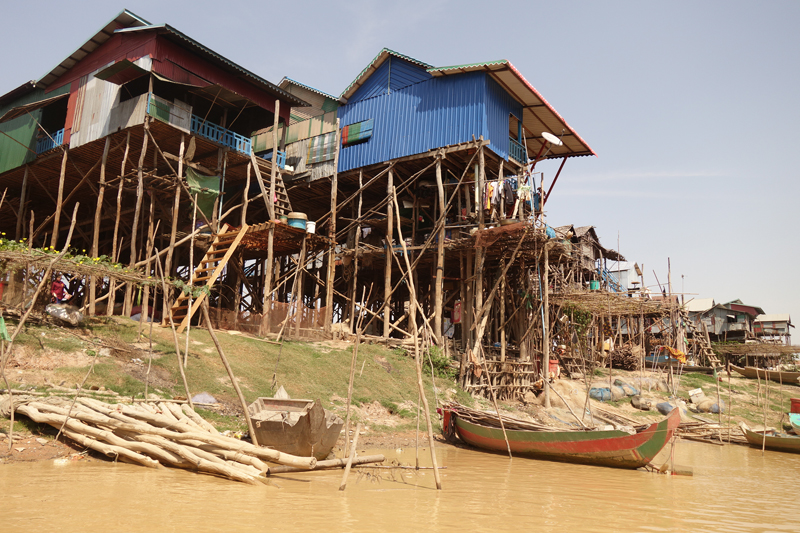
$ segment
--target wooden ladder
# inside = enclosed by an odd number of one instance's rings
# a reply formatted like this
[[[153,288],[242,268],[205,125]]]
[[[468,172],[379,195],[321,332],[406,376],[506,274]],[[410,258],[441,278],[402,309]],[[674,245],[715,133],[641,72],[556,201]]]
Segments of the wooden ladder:
[[[276,183],[275,194],[276,198],[275,207],[275,216],[287,215],[293,211],[286,187],[280,172],[276,172]],[[262,166],[261,162],[265,163],[268,161],[255,157],[255,160],[258,161],[259,167],[263,172],[262,176],[265,190],[269,195],[270,187],[270,182],[271,176],[266,166]]]
[[[247,231],[248,225],[242,225],[240,229],[231,230],[229,225],[225,224],[221,230],[215,237],[198,266],[193,272],[190,285],[194,287],[206,287],[210,290],[220,275]],[[202,303],[206,296],[206,291],[190,301],[190,296],[182,293],[175,301],[170,310],[172,320],[177,326],[177,333],[182,332],[187,326],[193,315]],[[166,318],[161,326],[169,327],[169,319]]]
[[[709,366],[716,367],[721,366],[721,363],[713,350],[705,323],[701,320],[702,332],[689,317],[687,311],[681,307],[679,313],[681,318],[686,325],[688,330],[692,333],[693,340],[700,345],[700,356],[708,360]]]

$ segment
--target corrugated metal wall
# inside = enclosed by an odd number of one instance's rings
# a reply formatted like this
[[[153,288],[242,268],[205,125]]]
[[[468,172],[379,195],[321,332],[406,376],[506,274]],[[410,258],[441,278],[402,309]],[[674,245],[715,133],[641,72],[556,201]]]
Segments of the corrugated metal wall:
[[[423,68],[398,58],[390,56],[364,83],[353,95],[349,100],[349,104],[355,102],[397,91],[414,84],[429,80],[433,77]]]
[[[373,137],[367,142],[343,148],[340,154],[340,172],[471,140],[480,136],[491,141],[489,148],[504,157],[508,155],[508,118],[510,113],[521,115],[521,106],[484,73],[475,72],[455,76],[439,77],[413,84],[389,93],[362,99],[359,93],[371,94],[375,87],[362,86],[347,104],[339,108],[339,117],[343,126],[370,119],[375,120]],[[398,71],[398,64],[411,65],[400,60],[393,59],[393,69]]]
[[[74,148],[108,135],[112,112],[119,105],[121,86],[96,78],[94,74],[114,63],[113,61],[80,78],[79,87],[75,113],[70,136],[70,147]],[[152,60],[147,56],[138,59],[133,63],[147,71],[151,70]],[[122,120],[115,114],[115,123]]]
[[[0,130],[8,135],[0,135],[0,173],[17,167],[33,160],[37,156],[30,151],[35,149],[36,145],[37,121],[41,119],[42,109],[37,109],[28,114],[0,124]],[[0,107],[0,116],[15,107],[36,102],[48,98],[69,92],[69,85],[45,95],[44,90],[35,90],[10,103],[4,107]]]

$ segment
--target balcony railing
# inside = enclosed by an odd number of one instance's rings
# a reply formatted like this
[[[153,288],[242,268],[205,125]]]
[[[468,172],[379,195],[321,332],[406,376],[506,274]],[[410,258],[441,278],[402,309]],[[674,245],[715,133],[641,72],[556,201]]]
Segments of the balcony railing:
[[[190,131],[204,137],[242,153],[250,156],[251,150],[251,139],[204,120],[196,115],[192,115]]]
[[[63,144],[64,128],[52,134],[52,138],[45,136],[44,138],[38,139],[36,146],[36,153],[40,154],[52,149]]]
[[[521,163],[525,164],[527,161],[527,156],[526,152],[525,147],[514,139],[509,137],[509,156]]]

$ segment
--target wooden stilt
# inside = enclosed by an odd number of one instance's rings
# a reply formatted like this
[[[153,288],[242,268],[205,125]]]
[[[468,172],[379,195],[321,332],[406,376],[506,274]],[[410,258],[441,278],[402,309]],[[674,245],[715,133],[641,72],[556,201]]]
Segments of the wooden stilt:
[[[441,158],[439,155],[436,162],[436,180],[438,192],[439,220],[440,218],[439,230],[437,240],[437,259],[435,276],[434,303],[434,334],[437,343],[440,347],[443,343],[442,332],[442,310],[443,288],[444,252],[445,225],[440,222],[446,220],[444,187],[443,186],[441,168]]]
[[[143,143],[138,165],[137,178],[137,196],[131,233],[130,254],[130,265],[134,268],[137,258],[137,249],[136,242],[137,238],[141,207],[144,193],[143,188],[143,167],[147,151],[149,122],[149,117],[145,117],[144,127]],[[132,305],[132,283],[126,286],[124,307],[123,312],[124,316],[130,316]]]
[[[98,196],[95,214],[92,240],[91,253],[92,258],[97,258],[99,255],[99,241],[100,223],[105,191],[106,182],[105,178],[106,170],[106,165],[110,144],[111,137],[107,136],[105,142],[104,149],[101,161]],[[94,276],[89,277],[89,315],[93,317],[96,313],[96,280]]]
[[[356,226],[356,232],[354,242],[353,273],[353,279],[351,295],[351,302],[350,320],[351,332],[355,334],[356,326],[356,322],[354,318],[355,314],[355,304],[357,287],[359,263],[358,250],[360,242],[361,232],[361,226],[360,222],[362,213],[362,205],[363,195],[361,194],[363,186],[363,168],[359,172],[359,190],[357,214],[356,219],[358,222]]]
[[[324,332],[329,335],[331,332],[333,312],[333,289],[335,270],[336,227],[338,188],[338,164],[340,144],[340,121],[337,117],[336,126],[336,145],[334,159],[334,166],[331,184],[331,215],[329,225],[329,237],[331,241],[329,246],[328,255],[328,269],[326,279],[326,298],[325,321]]]
[[[68,155],[68,146],[62,147],[63,151],[62,162],[60,172],[56,206],[53,224],[53,233],[51,237],[50,248],[55,249],[56,248],[58,239],[60,218],[61,214],[64,185]]]
[[[393,248],[393,205],[391,201],[387,204],[387,229],[385,251],[385,265],[384,272],[385,276],[384,283],[384,301],[383,310],[384,314],[383,321],[383,337],[388,338],[390,334],[391,316],[391,276]],[[388,174],[387,195],[391,195],[394,191],[393,182],[393,169],[390,169]]]
[[[306,259],[306,239],[304,236],[301,246],[300,254],[298,258],[296,292],[295,298],[296,306],[295,337],[300,338],[301,323],[305,313],[304,294],[304,279]]]
[[[550,409],[549,365],[550,347],[549,302],[549,263],[548,242],[544,243],[544,262],[543,285],[542,289],[543,321],[542,358],[542,371],[544,391],[544,408]],[[609,369],[611,368],[609,362]]]
[[[17,215],[17,220],[15,238],[18,241],[22,239],[22,233],[24,229],[24,214],[26,210],[27,184],[29,169],[28,165],[25,166],[20,198],[20,206]]]
[[[121,215],[121,205],[125,171],[130,145],[130,130],[128,130],[126,140],[126,146],[121,165],[116,202],[116,213],[114,229],[112,240],[112,260],[117,263],[120,251],[118,245],[118,234]],[[109,279],[109,295],[106,313],[107,316],[112,316],[115,305],[115,297],[116,283],[114,279]]]

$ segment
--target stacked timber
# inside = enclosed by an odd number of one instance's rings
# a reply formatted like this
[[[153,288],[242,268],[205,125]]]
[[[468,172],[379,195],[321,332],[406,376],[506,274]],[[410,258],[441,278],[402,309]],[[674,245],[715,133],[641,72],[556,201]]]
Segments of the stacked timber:
[[[254,484],[264,481],[269,469],[266,461],[282,464],[302,470],[314,469],[318,461],[313,457],[298,457],[224,436],[219,433],[188,406],[164,402],[148,404],[110,404],[91,398],[68,399],[56,397],[43,398],[26,395],[0,396],[0,412],[9,417],[12,409],[38,423],[51,425],[76,443],[118,460],[155,468],[165,465],[207,473],[246,483]]]
[[[633,345],[630,343],[625,343],[610,353],[613,368],[619,368],[630,371],[635,371],[640,370],[642,363],[642,348],[638,345]]]

